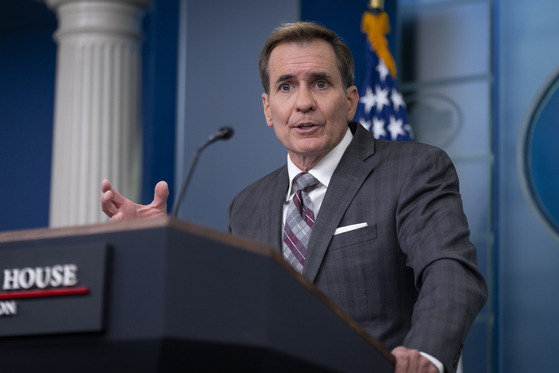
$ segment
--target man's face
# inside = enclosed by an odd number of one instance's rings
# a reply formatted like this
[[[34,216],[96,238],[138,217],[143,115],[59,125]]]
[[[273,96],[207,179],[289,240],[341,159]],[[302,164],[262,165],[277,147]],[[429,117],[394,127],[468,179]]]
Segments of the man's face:
[[[353,86],[345,90],[343,86],[341,75],[336,63],[336,59],[333,48],[323,40],[301,43],[283,43],[274,48],[270,56],[268,67],[270,82],[269,94],[262,94],[264,110],[268,126],[274,128],[277,137],[287,149],[291,159],[299,168],[306,171],[310,169],[339,143],[346,133],[348,122],[352,120],[357,106],[358,98],[357,88]]]

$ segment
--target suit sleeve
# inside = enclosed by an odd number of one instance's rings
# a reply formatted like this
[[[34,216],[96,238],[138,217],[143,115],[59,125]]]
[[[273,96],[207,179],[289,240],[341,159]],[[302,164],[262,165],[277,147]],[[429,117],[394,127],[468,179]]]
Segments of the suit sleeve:
[[[445,367],[446,371],[453,372],[460,353],[463,341],[487,297],[487,288],[484,280],[477,267],[476,249],[470,241],[468,224],[463,210],[456,171],[447,154],[437,148],[430,148],[414,160],[400,192],[397,211],[397,227],[399,244],[406,257],[406,265],[413,269],[415,285],[419,293],[413,312],[411,328],[404,341],[404,346],[425,352],[439,359]]]

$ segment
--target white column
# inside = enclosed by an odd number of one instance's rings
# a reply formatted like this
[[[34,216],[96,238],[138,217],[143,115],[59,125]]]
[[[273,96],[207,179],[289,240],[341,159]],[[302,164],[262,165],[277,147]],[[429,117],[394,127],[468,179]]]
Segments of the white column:
[[[48,6],[57,12],[58,28],[54,36],[58,45],[57,60],[53,147],[50,202],[50,226],[54,227],[98,223],[106,220],[100,208],[100,187],[102,179],[107,178],[123,194],[134,200],[139,196],[139,174],[141,163],[140,83],[141,75],[141,20],[150,0],[47,0]]]

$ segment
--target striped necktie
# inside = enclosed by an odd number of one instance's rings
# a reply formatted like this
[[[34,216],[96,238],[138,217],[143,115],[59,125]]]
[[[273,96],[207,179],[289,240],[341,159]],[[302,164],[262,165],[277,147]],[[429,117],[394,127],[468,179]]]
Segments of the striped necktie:
[[[302,272],[306,254],[307,246],[315,219],[312,203],[308,195],[310,191],[316,188],[319,184],[318,180],[310,174],[306,172],[302,172],[295,177],[296,192],[291,201],[288,207],[285,224],[283,232],[283,258],[287,261],[300,273]]]

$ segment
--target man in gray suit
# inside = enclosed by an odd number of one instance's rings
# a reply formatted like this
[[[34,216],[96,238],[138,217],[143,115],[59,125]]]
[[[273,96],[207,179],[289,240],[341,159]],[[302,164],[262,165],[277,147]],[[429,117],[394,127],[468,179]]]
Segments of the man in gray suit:
[[[268,40],[261,53],[260,72],[265,91],[262,98],[267,123],[288,151],[287,164],[246,188],[231,203],[229,214],[230,232],[262,242],[283,251],[288,256],[284,242],[290,241],[283,228],[290,219],[289,206],[297,192],[293,182],[300,173],[312,175],[315,183],[305,192],[304,203],[311,206],[312,235],[293,266],[315,284],[368,331],[388,347],[396,358],[396,372],[454,372],[464,338],[487,297],[487,287],[477,268],[476,250],[469,240],[469,232],[460,197],[456,172],[447,155],[439,149],[421,144],[379,141],[358,124],[350,123],[357,107],[358,94],[353,82],[353,61],[348,47],[331,31],[311,23],[295,23],[278,28]],[[153,204],[146,206],[136,205],[123,197],[103,181],[102,209],[114,220],[165,213],[168,188],[163,182],[157,185]]]

